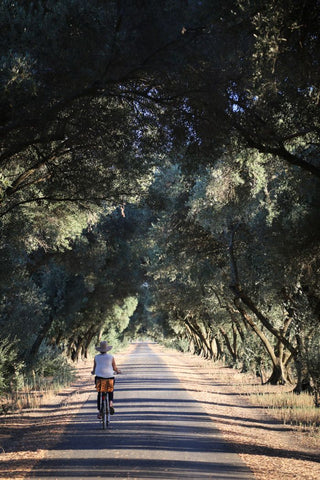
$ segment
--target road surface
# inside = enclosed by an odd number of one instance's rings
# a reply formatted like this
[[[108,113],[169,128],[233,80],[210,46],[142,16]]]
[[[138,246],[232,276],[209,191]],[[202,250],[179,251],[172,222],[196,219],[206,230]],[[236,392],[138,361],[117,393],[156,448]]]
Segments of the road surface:
[[[137,343],[132,353],[126,357],[126,363],[121,365],[123,374],[116,379],[115,400],[116,413],[112,418],[111,430],[103,431],[96,417],[96,393],[93,394],[68,426],[60,442],[44,459],[40,461],[29,475],[28,479],[82,480],[106,478],[115,479],[158,479],[169,480],[173,479],[200,480],[204,479],[235,480],[253,480],[253,475],[239,457],[221,437],[210,418],[183,387],[158,354],[146,343]]]

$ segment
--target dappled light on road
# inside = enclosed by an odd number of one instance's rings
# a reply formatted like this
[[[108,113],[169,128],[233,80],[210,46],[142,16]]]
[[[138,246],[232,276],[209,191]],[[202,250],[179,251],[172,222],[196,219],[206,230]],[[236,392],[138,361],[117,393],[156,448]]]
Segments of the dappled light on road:
[[[117,378],[115,390],[115,403],[116,413],[112,418],[110,430],[104,432],[96,419],[95,393],[93,394],[67,429],[61,441],[53,451],[49,452],[47,458],[39,463],[29,477],[46,479],[59,478],[100,478],[173,479],[177,478],[202,479],[252,479],[252,475],[246,466],[221,437],[210,418],[186,391],[179,381],[165,364],[159,355],[154,353],[147,344],[137,344],[122,366],[123,376]]]

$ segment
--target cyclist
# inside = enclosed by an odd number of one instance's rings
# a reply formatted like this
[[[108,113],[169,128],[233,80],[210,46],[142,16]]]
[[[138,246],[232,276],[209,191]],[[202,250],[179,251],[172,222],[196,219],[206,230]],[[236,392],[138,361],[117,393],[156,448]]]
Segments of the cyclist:
[[[101,341],[99,347],[96,347],[96,350],[101,353],[95,356],[93,369],[91,373],[95,375],[95,385],[99,379],[112,378],[114,379],[114,372],[121,373],[116,364],[115,360],[113,356],[107,353],[109,351],[112,349],[112,346],[108,345],[107,341]],[[113,396],[113,392],[109,392],[110,408],[110,413],[114,415]],[[100,410],[101,398],[101,394],[102,393],[98,392],[97,402],[98,414],[98,418],[101,418]]]

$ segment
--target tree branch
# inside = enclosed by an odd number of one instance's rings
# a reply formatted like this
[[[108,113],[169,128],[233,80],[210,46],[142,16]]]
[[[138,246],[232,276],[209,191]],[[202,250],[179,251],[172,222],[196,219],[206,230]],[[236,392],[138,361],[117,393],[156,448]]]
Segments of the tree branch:
[[[283,143],[279,143],[278,146],[265,145],[258,141],[260,139],[253,138],[251,132],[250,132],[238,122],[237,122],[229,117],[232,125],[235,129],[241,133],[246,142],[248,146],[257,150],[262,153],[268,153],[279,157],[287,161],[291,165],[297,166],[319,178],[320,178],[320,168],[293,154],[286,149]]]

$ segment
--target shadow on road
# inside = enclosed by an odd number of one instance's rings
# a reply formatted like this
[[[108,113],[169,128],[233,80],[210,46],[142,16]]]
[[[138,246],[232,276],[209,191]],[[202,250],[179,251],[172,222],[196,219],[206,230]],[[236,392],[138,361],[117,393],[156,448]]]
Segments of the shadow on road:
[[[67,427],[61,440],[44,460],[40,461],[28,478],[55,479],[119,478],[124,479],[186,479],[253,480],[253,475],[234,451],[234,447],[223,440],[211,419],[188,394],[179,381],[166,366],[159,356],[154,354],[146,344],[137,344],[134,351],[129,357],[126,363],[121,365],[124,375],[117,378],[115,390],[116,415],[112,416],[112,428],[106,432],[102,430],[96,418],[95,392]],[[255,446],[255,454],[281,457],[306,459],[303,453]],[[249,453],[251,445],[243,444],[237,447],[237,452]],[[9,469],[5,465],[0,478],[8,478]],[[18,476],[19,470],[19,462],[14,462],[10,469],[15,468]],[[220,415],[227,423],[230,417]],[[244,422],[246,420],[238,418],[233,420]],[[312,461],[320,461],[315,455]],[[265,429],[269,429],[266,421]]]

